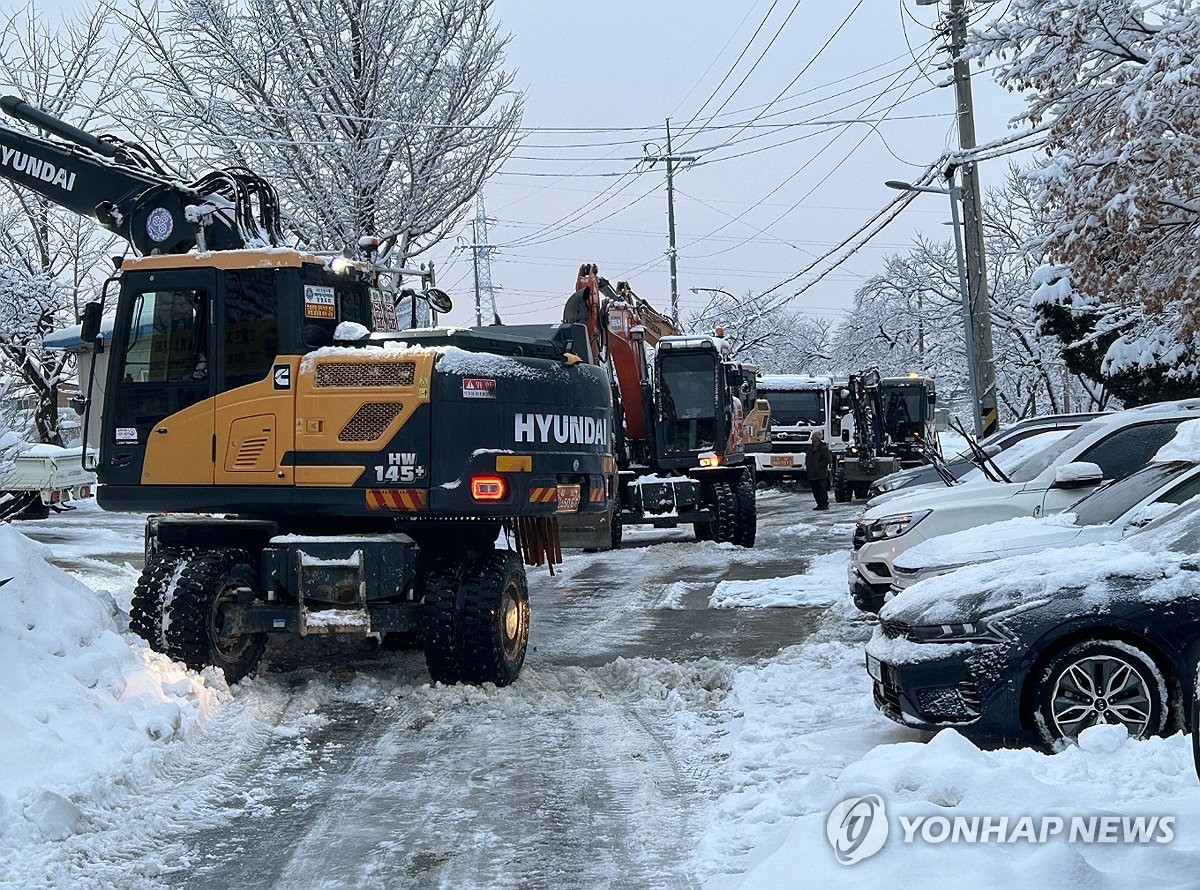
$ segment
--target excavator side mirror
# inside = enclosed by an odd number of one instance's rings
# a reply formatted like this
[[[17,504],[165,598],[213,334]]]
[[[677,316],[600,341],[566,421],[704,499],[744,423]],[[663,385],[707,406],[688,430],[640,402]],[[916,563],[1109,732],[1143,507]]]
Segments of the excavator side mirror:
[[[84,308],[81,321],[81,340],[85,343],[93,343],[100,334],[101,320],[101,304],[96,301],[89,301]]]
[[[435,287],[430,287],[424,291],[422,295],[432,308],[441,313],[447,313],[451,311],[453,307],[452,301],[449,295],[444,291]]]

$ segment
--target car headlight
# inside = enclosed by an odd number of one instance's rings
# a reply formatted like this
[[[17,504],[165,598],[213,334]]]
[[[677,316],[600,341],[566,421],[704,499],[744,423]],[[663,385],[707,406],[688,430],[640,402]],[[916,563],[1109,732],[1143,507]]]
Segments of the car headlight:
[[[918,510],[884,516],[865,523],[865,540],[870,541],[879,541],[898,537],[905,534],[918,524],[933,511],[927,510]]]
[[[905,480],[899,479],[894,480],[885,478],[873,483],[872,488],[879,493],[886,493],[894,490],[902,486]]]
[[[1011,637],[1004,629],[1001,623],[994,619],[984,619],[974,622],[965,622],[936,625],[913,625],[908,628],[908,636],[912,641],[922,643],[952,643],[975,642],[1001,643],[1010,641]]]

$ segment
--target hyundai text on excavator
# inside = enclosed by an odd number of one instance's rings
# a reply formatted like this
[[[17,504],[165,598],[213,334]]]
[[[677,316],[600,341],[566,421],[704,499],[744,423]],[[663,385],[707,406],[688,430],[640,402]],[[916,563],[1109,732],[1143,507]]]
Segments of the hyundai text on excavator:
[[[525,565],[561,562],[556,515],[610,512],[614,463],[610,379],[590,353],[587,327],[567,325],[395,331],[400,269],[386,268],[369,238],[365,260],[282,247],[275,192],[271,184],[245,169],[218,171],[185,186],[136,144],[87,134],[7,96],[1,107],[51,137],[0,124],[0,175],[123,236],[140,256],[120,260],[101,297],[84,312],[81,336],[107,359],[104,392],[90,395],[86,423],[101,422],[98,499],[104,509],[157,512],[146,524],[146,563],[132,600],[131,625],[152,647],[197,668],[216,664],[232,682],[255,668],[271,633],[375,635],[387,642],[417,639],[435,680],[506,684],[516,679],[524,660],[530,619]],[[445,312],[449,301],[426,273],[422,297]],[[101,317],[116,297],[111,342],[99,336]],[[496,548],[499,537],[517,550]]]
[[[592,361],[606,369],[612,381],[614,447],[617,459],[616,496],[612,511],[597,524],[594,515],[563,520],[569,543],[592,548],[619,547],[624,524],[650,524],[663,528],[692,523],[697,538],[753,547],[757,524],[753,465],[747,460],[745,433],[752,432],[758,445],[769,441],[769,405],[760,399],[754,402],[756,422],[747,425],[741,397],[754,394],[745,378],[757,369],[736,363],[728,356],[721,337],[682,334],[623,281],[614,288],[591,263],[580,267],[575,292],[564,309],[564,323],[585,325],[589,333]]]

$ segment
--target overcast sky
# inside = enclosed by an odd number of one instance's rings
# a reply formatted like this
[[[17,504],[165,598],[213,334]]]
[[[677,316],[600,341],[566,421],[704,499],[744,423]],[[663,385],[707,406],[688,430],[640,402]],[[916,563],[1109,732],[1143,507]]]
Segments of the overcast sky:
[[[952,114],[954,102],[941,45],[929,29],[945,6],[917,6],[914,0],[743,0],[607,0],[603,2],[496,0],[494,15],[512,35],[508,58],[526,98],[523,143],[484,190],[494,252],[492,271],[501,317],[512,323],[557,320],[581,262],[595,261],[608,279],[629,279],[637,292],[666,312],[670,306],[665,168],[637,162],[646,152],[665,151],[665,120],[672,119],[674,153],[699,159],[676,175],[676,217],[681,315],[702,305],[709,295],[691,293],[693,287],[721,288],[740,295],[774,286],[851,232],[896,195],[882,181],[913,178],[957,140]],[[916,231],[949,238],[947,200],[931,194],[920,198],[874,243],[795,301],[803,310],[836,320],[863,279],[878,270],[884,254],[905,249]],[[1019,99],[1000,90],[987,73],[974,74],[979,143],[1010,135],[1010,118],[1020,110]],[[432,252],[442,284],[458,303],[450,321],[473,323],[473,286],[470,252],[447,245]],[[1002,158],[984,164],[984,185],[1002,180],[1007,164]],[[859,118],[877,123],[831,123]]]

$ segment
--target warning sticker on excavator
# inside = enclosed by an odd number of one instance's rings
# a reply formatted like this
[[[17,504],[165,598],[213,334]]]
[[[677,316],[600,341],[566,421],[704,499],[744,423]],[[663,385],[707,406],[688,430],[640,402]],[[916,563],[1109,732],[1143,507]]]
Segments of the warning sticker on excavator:
[[[496,380],[489,378],[462,378],[462,394],[464,398],[481,399],[496,399]]]
[[[304,288],[304,315],[308,318],[336,319],[336,305],[334,289],[332,287],[307,285]]]

